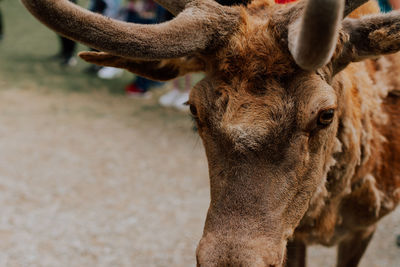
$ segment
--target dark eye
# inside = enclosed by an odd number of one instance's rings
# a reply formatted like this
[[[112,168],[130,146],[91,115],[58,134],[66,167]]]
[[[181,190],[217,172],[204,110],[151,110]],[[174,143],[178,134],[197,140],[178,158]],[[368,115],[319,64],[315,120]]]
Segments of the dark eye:
[[[195,117],[197,117],[198,113],[197,115],[197,111],[196,107],[192,104],[189,105],[191,106],[189,106],[191,114]]]
[[[328,109],[321,112],[320,112],[318,120],[318,124],[323,126],[327,126],[332,123],[332,122],[334,118],[335,110],[333,109]]]

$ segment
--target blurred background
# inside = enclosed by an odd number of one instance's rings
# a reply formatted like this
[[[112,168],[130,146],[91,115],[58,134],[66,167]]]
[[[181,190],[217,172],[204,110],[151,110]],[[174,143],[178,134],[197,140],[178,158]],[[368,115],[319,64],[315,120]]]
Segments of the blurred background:
[[[73,47],[71,55],[64,51],[60,38],[35,20],[17,0],[0,0],[3,30],[0,46],[0,266],[66,266],[195,266],[195,250],[201,235],[209,200],[208,170],[203,147],[185,107],[181,105],[190,86],[200,79],[201,75],[184,78],[177,82],[157,84],[139,80],[129,73],[116,70],[100,70],[78,59],[76,52],[90,49],[80,45]],[[379,228],[361,263],[362,267],[383,266],[400,266],[400,248],[396,247],[396,235],[400,234],[400,210],[398,209],[379,224]],[[144,20],[160,19],[157,6],[141,1],[119,2],[123,8],[114,15],[121,20],[130,16],[130,21],[138,20],[132,14],[136,12]],[[334,250],[314,246],[309,252],[309,266],[334,266]],[[93,8],[87,0],[78,0],[80,6]]]

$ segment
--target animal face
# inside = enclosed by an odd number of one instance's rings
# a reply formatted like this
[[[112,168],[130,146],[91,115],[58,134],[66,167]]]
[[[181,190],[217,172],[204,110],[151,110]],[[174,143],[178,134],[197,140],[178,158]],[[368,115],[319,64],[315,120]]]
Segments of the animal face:
[[[195,119],[206,150],[209,165],[211,192],[211,201],[203,237],[197,251],[198,261],[201,266],[229,266],[225,264],[249,266],[281,265],[284,258],[286,240],[291,237],[296,227],[304,215],[315,192],[324,185],[327,172],[334,161],[332,155],[337,143],[336,134],[338,127],[338,94],[325,78],[315,73],[311,74],[298,69],[284,78],[259,72],[252,76],[242,76],[240,71],[227,79],[225,72],[213,73],[195,86],[190,97],[190,108]],[[244,62],[245,67],[255,62]]]
[[[367,0],[341,1],[303,1],[281,7],[268,0],[255,0],[247,6],[224,7],[211,0],[158,1],[177,16],[173,21],[157,25],[140,25],[117,22],[79,9],[66,1],[46,0],[22,0],[29,10],[44,23],[67,36],[105,52],[89,52],[80,54],[83,59],[101,65],[119,67],[152,79],[167,80],[195,71],[203,71],[206,77],[192,89],[189,105],[205,147],[209,166],[211,198],[203,235],[197,250],[198,266],[283,266],[286,244],[306,212],[314,208],[315,198],[323,193],[327,173],[334,162],[334,153],[340,151],[340,144],[337,139],[339,128],[346,109],[343,83],[336,75],[350,63],[400,50],[399,31],[400,16],[396,13],[357,19],[345,18]]]

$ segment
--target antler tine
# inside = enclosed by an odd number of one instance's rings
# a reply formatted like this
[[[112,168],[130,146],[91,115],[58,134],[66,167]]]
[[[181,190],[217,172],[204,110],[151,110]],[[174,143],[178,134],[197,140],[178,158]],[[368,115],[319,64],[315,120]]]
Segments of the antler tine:
[[[51,29],[71,39],[105,52],[124,57],[148,60],[158,59],[177,58],[210,49],[219,44],[219,40],[214,40],[216,35],[222,40],[237,27],[239,17],[236,10],[228,7],[224,7],[211,0],[162,0],[166,7],[176,12],[181,11],[173,20],[158,25],[145,25],[121,22],[93,13],[73,4],[66,0],[22,0],[23,3],[32,14]]]
[[[294,59],[299,66],[306,70],[315,70],[323,66],[329,62],[335,49],[339,30],[344,12],[344,0],[309,0],[306,4],[303,15],[289,26],[289,49]]]

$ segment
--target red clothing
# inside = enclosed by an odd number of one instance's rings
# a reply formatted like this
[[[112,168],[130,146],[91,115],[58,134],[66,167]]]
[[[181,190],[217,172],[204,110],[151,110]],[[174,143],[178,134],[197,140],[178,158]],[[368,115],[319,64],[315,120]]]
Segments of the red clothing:
[[[275,0],[275,3],[282,4],[286,4],[291,2],[295,2],[297,0]]]

